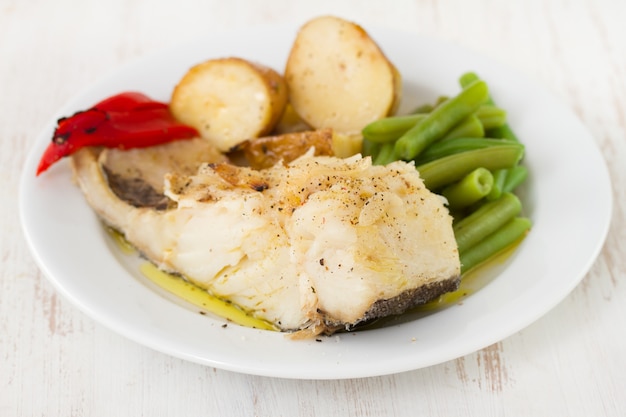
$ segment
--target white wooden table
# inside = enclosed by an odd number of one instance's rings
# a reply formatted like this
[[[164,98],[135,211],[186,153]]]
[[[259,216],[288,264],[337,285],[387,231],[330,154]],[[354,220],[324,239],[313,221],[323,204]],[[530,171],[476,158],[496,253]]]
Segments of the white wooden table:
[[[626,99],[626,2],[619,0],[445,1],[429,2],[416,0],[218,1],[57,1],[53,2],[0,0],[0,385],[0,416],[167,416],[200,415],[232,416],[363,415],[494,416],[626,416]],[[285,22],[299,22],[328,12],[363,24],[402,29],[451,41],[515,68],[554,93],[577,114],[595,138],[606,159],[612,177],[615,202],[611,229],[604,250],[580,285],[552,311],[522,331],[480,351],[430,368],[390,376],[338,381],[283,380],[239,374],[185,362],[137,345],[92,321],[57,294],[34,263],[22,235],[18,215],[19,179],[23,162],[43,124],[68,99],[120,65],[161,48],[218,29]]]

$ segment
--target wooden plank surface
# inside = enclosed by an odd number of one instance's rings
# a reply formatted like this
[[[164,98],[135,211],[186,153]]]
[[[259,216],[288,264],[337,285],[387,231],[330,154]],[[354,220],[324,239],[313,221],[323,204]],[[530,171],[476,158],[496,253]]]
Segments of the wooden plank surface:
[[[622,416],[626,411],[626,284],[626,2],[620,0],[444,1],[397,0],[389,1],[195,1],[157,2],[145,0],[99,2],[62,0],[53,2],[0,0],[0,306],[0,416],[160,416],[203,415],[236,416],[362,416],[391,415],[468,416]],[[242,375],[185,362],[137,345],[95,323],[60,296],[36,267],[20,229],[17,203],[22,165],[40,129],[63,103],[123,63],[170,45],[219,29],[302,21],[321,14],[337,14],[362,24],[397,28],[453,42],[515,68],[551,91],[576,113],[596,140],[609,166],[615,199],[612,223],[605,247],[580,285],[558,306],[524,330],[478,352],[429,368],[391,376],[339,381],[297,381]],[[572,225],[572,239],[576,239],[576,225]]]

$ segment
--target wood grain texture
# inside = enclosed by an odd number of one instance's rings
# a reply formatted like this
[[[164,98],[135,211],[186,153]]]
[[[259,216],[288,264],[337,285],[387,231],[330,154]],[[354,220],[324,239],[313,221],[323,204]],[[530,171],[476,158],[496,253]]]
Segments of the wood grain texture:
[[[96,2],[0,0],[0,321],[0,416],[159,416],[202,415],[239,416],[363,416],[394,415],[465,416],[622,416],[626,407],[626,306],[626,2],[620,0],[480,1],[445,0],[343,1],[195,1],[157,2],[144,0]],[[17,205],[22,164],[40,129],[67,100],[113,69],[142,55],[213,30],[286,22],[299,22],[324,13],[340,15],[362,24],[398,28],[451,41],[515,68],[551,91],[576,113],[595,138],[607,162],[613,182],[615,203],[611,228],[605,247],[581,284],[558,306],[526,329],[481,351],[429,368],[392,376],[342,381],[296,381],[243,375],[188,363],[139,346],[97,324],[64,300],[40,273],[29,252],[20,228]],[[576,238],[575,224],[570,238]]]

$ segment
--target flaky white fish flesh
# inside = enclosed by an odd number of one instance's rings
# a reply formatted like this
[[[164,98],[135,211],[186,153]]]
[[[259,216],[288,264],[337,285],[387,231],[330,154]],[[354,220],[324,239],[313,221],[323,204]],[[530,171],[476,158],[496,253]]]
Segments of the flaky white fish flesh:
[[[221,161],[201,164],[194,174],[170,172],[164,176],[163,193],[155,192],[165,200],[158,207],[138,205],[114,192],[109,180],[113,175],[104,168],[111,152],[85,148],[72,157],[76,179],[88,202],[105,223],[116,229],[145,256],[163,270],[180,274],[215,295],[231,301],[250,313],[273,323],[282,330],[312,335],[346,329],[371,319],[400,313],[457,288],[460,275],[460,262],[449,213],[441,198],[427,190],[413,164],[396,161],[386,166],[373,166],[370,159],[357,156],[345,159],[308,153],[286,165],[282,164],[263,170],[240,167]],[[141,182],[142,178],[133,178],[134,183]]]

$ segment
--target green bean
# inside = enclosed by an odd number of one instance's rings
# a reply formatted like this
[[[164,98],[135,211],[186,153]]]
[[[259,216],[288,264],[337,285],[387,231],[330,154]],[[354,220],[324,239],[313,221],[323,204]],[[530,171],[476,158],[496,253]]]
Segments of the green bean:
[[[522,217],[516,217],[508,222],[495,232],[470,249],[464,252],[460,252],[461,268],[461,273],[463,274],[507,248],[514,244],[526,235],[532,224],[528,218]]]
[[[416,160],[417,165],[423,164],[446,156],[471,150],[481,149],[493,146],[498,146],[505,145],[508,143],[499,139],[468,137],[461,137],[452,139],[439,141],[428,147]]]
[[[417,168],[427,188],[434,191],[448,184],[458,181],[470,172],[479,167],[483,167],[491,171],[498,169],[507,169],[516,166],[519,161],[522,157],[524,152],[524,148],[522,144],[506,142],[506,144],[458,153],[441,158],[418,166]]]
[[[394,161],[398,160],[397,156],[395,155],[394,144],[393,142],[389,142],[381,145],[379,149],[378,153],[373,160],[374,165],[385,165]]]
[[[432,112],[434,109],[442,103],[449,99],[449,97],[444,95],[438,97],[434,104],[428,104],[428,103],[420,105],[411,112],[413,114],[423,114]]]
[[[491,128],[486,128],[486,136],[490,137],[503,139],[510,140],[515,142],[519,142],[518,138],[510,127],[509,123],[504,123],[503,125]],[[472,72],[467,72],[460,77],[459,81],[462,88],[464,88],[470,84],[480,79],[476,73]],[[496,104],[490,94],[485,104],[490,105],[496,106]]]
[[[459,79],[459,83],[462,88],[465,88],[471,84],[479,80],[480,80],[480,78],[476,73],[472,72],[467,72],[463,74],[462,74],[460,78]],[[490,95],[484,104],[491,105],[495,105]]]
[[[464,137],[472,137],[479,138],[485,136],[485,131],[483,125],[479,119],[476,114],[472,114],[455,126],[450,130],[438,141],[433,144],[433,145],[438,142]]]
[[[482,125],[485,130],[486,131],[500,127],[506,124],[507,116],[506,111],[498,107],[491,105],[483,105],[478,108],[475,113]]]
[[[374,121],[365,126],[362,131],[363,137],[372,142],[383,143],[396,140],[414,126],[438,105],[448,98],[441,95],[435,105],[423,105],[419,107],[411,114],[403,116],[391,116]],[[459,135],[464,136],[479,137],[484,135],[484,129],[477,119],[474,117],[473,123],[479,126],[471,126],[472,132],[480,128],[480,133],[471,134],[471,132]],[[487,117],[491,117],[488,110],[482,113]]]
[[[440,138],[458,123],[473,113],[488,98],[489,94],[487,85],[484,81],[478,80],[465,88],[456,96],[449,99],[438,106],[422,120],[398,139],[395,144],[395,151],[399,158],[406,160],[412,160],[418,155],[429,145]]]
[[[415,126],[418,122],[426,117],[424,114],[411,114],[413,115],[386,117],[372,122],[365,126],[362,130],[363,137],[372,142],[380,143],[384,143],[396,140],[410,129]]]
[[[492,173],[494,181],[492,188],[490,192],[486,197],[487,201],[492,201],[498,199],[502,195],[505,181],[506,181],[508,170],[504,169],[498,169]],[[502,143],[502,141],[499,142]]]
[[[435,102],[434,106],[436,109],[436,107],[450,99],[450,97],[445,95],[440,95]]]
[[[507,174],[506,180],[503,187],[503,191],[507,192],[511,192],[518,186],[525,181],[528,175],[528,171],[526,167],[522,165],[518,165],[509,170]]]
[[[363,138],[362,142],[361,153],[364,156],[370,156],[373,160],[377,156],[381,146],[381,144],[377,143],[371,141],[366,138]]]
[[[484,168],[480,167],[471,172],[458,182],[449,185],[442,190],[441,194],[448,200],[448,204],[451,210],[459,210],[475,203],[487,195],[490,191],[493,184],[493,176],[490,171]]]
[[[481,120],[485,130],[485,136],[492,138],[510,140],[514,142],[518,142],[517,138],[506,121],[506,114],[494,115],[494,119],[487,118],[485,114]],[[498,198],[502,191],[507,174],[507,170],[499,170],[498,174],[494,178],[494,185],[491,193],[487,197],[488,201]],[[479,79],[478,75],[472,72],[469,72],[462,75],[460,79],[460,85],[463,87]],[[485,106],[481,106],[480,110],[486,111],[487,107],[497,108],[492,96],[490,94]]]
[[[457,242],[459,252],[462,253],[467,251],[491,234],[493,233],[521,212],[522,205],[518,197],[511,193],[504,193],[499,199],[485,203],[472,213],[467,216],[453,225],[454,232]]]
[[[485,133],[491,137],[498,138],[515,142],[519,142],[518,138],[508,124],[504,124],[504,125],[492,128]]]
[[[431,104],[424,104],[415,108],[411,113],[412,114],[424,114],[429,113],[436,107]]]
[[[403,116],[393,116],[380,119],[370,123],[362,131],[363,137],[372,142],[383,143],[396,140],[423,119],[426,115],[422,113],[416,113]],[[503,117],[503,110],[498,108],[490,109],[481,109],[485,106],[481,106],[476,113],[471,115],[449,131],[442,139],[447,139],[459,137],[483,137],[485,134],[484,125],[493,126],[497,123],[497,119]],[[481,118],[485,119],[484,123]]]
[[[501,126],[506,123],[506,112],[502,109],[492,106],[482,105],[472,114],[458,124],[445,134],[441,140],[447,140],[460,137],[486,137],[486,129],[493,129]]]

